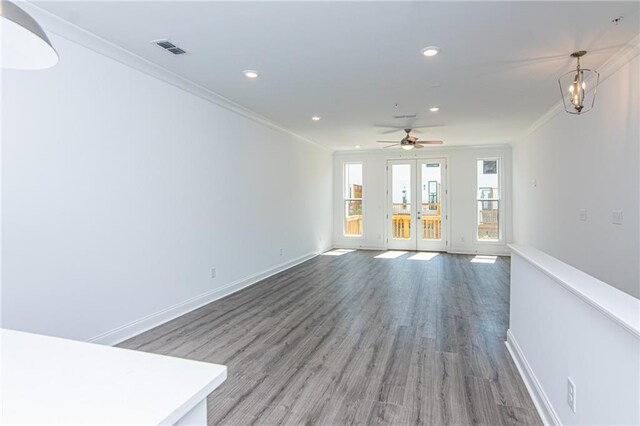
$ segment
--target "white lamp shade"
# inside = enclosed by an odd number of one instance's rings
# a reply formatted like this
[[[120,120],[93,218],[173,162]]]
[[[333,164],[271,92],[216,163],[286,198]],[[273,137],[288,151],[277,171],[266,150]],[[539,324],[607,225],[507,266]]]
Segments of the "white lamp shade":
[[[12,3],[2,0],[0,4],[0,64],[2,68],[32,70],[48,68],[54,66],[58,61],[58,55],[41,27],[30,15]]]

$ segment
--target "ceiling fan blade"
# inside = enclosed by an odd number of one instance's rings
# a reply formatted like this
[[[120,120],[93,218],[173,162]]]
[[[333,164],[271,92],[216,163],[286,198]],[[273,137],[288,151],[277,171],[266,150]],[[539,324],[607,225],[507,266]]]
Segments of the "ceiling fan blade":
[[[412,129],[429,128],[442,127],[446,125],[444,124],[441,123],[437,124],[431,124],[427,125],[417,126],[412,127]]]
[[[383,148],[383,149],[390,148],[401,145],[399,143],[395,143],[395,144],[384,147]]]
[[[397,132],[402,133],[408,128],[412,128],[411,126],[393,127],[394,126],[380,125],[375,124],[373,127],[386,129],[388,130],[380,131],[381,134],[388,134],[395,133]],[[414,132],[416,133],[420,133],[419,130],[418,132]]]
[[[429,144],[436,145],[443,144],[443,141],[441,140],[428,140],[426,141],[419,141],[419,143],[424,144]]]
[[[424,148],[422,147],[424,146],[419,143],[415,143],[414,146],[414,148],[421,149],[419,148]]]
[[[395,141],[376,141],[379,143],[385,143],[389,144],[389,143],[393,144],[397,144],[399,142]]]

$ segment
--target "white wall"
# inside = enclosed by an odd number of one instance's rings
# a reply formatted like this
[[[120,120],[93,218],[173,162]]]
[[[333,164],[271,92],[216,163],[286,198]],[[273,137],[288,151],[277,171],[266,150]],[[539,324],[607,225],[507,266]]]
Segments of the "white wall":
[[[513,145],[514,242],[540,249],[636,297],[640,297],[640,149],[639,121],[640,77],[637,55],[632,61],[627,63],[599,86],[594,110],[578,117],[561,111],[536,130]],[[614,210],[623,211],[624,225],[612,225],[611,215]],[[587,210],[587,221],[579,220],[579,209]],[[535,178],[538,187],[531,185]]]
[[[112,342],[179,311],[175,310],[136,324],[139,319],[186,302],[182,309],[222,295],[264,274],[314,254],[331,245],[332,158],[329,152],[223,108],[60,37],[51,36],[62,60],[51,70],[34,72],[4,71],[2,77],[2,327],[85,340],[106,333],[99,341]],[[217,267],[217,278],[210,279],[210,267]],[[112,336],[108,332],[135,322]]]
[[[420,151],[405,152],[399,149],[395,150],[352,152],[335,152],[334,157],[334,220],[333,239],[334,245],[341,247],[379,249],[386,248],[386,211],[387,161],[393,159],[430,158],[446,158],[448,165],[449,245],[448,251],[459,253],[510,254],[506,244],[511,238],[510,192],[511,176],[511,150],[509,146],[496,147],[454,147],[448,148],[428,147]],[[502,163],[502,179],[503,225],[502,242],[476,242],[477,209],[476,196],[476,187],[477,159],[499,157]],[[363,238],[347,237],[343,235],[343,216],[342,187],[344,162],[362,162],[364,169],[363,196]]]
[[[533,248],[516,246],[511,261],[510,326],[507,345],[546,424],[587,425],[640,425],[640,301],[596,279]],[[567,385],[568,377],[575,384],[576,408],[575,413],[567,403]]]

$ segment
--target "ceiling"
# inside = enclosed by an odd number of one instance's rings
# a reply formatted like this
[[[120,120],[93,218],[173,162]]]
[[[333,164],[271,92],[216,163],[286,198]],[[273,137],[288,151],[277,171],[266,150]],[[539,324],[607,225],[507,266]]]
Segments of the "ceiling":
[[[516,137],[559,100],[557,77],[575,66],[568,55],[577,49],[589,50],[582,65],[596,69],[639,32],[639,7],[637,2],[287,2],[90,1],[50,2],[35,2],[40,7],[266,117],[303,136],[335,150],[378,148],[377,139],[402,139],[402,130],[386,135],[384,126],[396,127],[434,125],[417,135],[421,139],[443,139],[446,145],[504,144]],[[187,51],[188,55],[174,56],[149,42],[166,37]],[[423,46],[438,45],[441,53],[429,59],[419,54]],[[258,70],[260,77],[251,81],[242,74],[247,69]],[[417,113],[416,119],[394,119],[395,115]],[[625,17],[618,26],[610,22],[621,15]],[[433,105],[441,108],[436,114],[428,111]],[[321,117],[320,121],[311,121],[313,114]]]

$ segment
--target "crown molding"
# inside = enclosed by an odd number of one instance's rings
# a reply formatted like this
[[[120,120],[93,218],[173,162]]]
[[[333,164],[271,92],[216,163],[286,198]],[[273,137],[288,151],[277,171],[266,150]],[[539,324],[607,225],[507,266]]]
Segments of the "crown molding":
[[[335,150],[298,134],[278,123],[223,96],[123,48],[51,13],[27,1],[22,0],[14,2],[34,17],[46,31],[73,42],[131,68],[155,78],[227,110],[231,111],[255,122],[310,144],[325,151],[340,154],[348,154],[375,152],[379,150]],[[600,84],[640,53],[640,34],[637,35],[605,62],[598,70],[600,74]],[[562,99],[558,101],[511,142],[511,146],[530,135],[564,109]]]
[[[51,33],[84,47],[92,51],[189,93],[202,99],[267,127],[288,135],[326,151],[333,152],[333,150],[312,140],[298,134],[278,123],[233,101],[184,77],[127,50],[99,36],[39,7],[28,1],[16,1],[17,5],[34,17],[47,33]]]
[[[640,54],[640,34],[638,34],[627,43],[618,51],[605,61],[603,65],[597,70],[600,74],[599,85],[600,85],[625,65]],[[564,111],[564,106],[561,99],[528,127],[524,132],[514,139],[512,145],[524,139],[530,135],[543,125],[549,121],[559,113]]]

